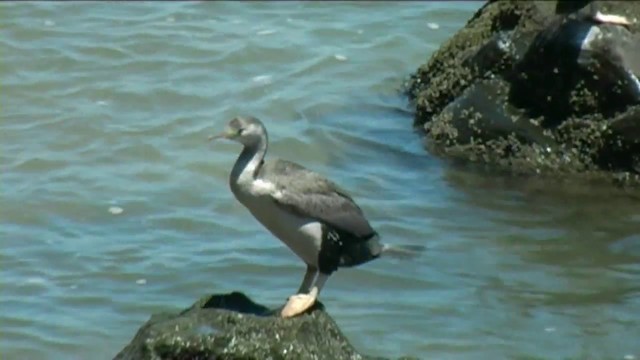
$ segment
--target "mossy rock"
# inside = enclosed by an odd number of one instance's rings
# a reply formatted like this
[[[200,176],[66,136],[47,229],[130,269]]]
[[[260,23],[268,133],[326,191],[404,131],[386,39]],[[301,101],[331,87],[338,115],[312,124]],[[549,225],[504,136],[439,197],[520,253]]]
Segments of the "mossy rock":
[[[187,309],[175,314],[154,314],[149,321],[141,327],[131,342],[116,356],[114,360],[179,360],[212,359],[221,360],[242,359],[246,360],[287,359],[366,359],[383,359],[360,354],[355,350],[333,320],[324,310],[322,304],[318,303],[305,314],[291,319],[284,319],[278,316],[279,309],[273,310],[254,302],[241,292],[206,296]]]
[[[423,129],[431,149],[446,156],[490,163],[522,173],[586,174],[598,176],[609,174],[633,184],[640,184],[640,121],[637,110],[640,105],[640,40],[640,2],[610,1],[555,2],[551,1],[489,1],[412,76],[406,92],[416,107],[414,125]],[[596,21],[594,16],[597,12],[624,16],[634,22],[630,25],[606,24]]]

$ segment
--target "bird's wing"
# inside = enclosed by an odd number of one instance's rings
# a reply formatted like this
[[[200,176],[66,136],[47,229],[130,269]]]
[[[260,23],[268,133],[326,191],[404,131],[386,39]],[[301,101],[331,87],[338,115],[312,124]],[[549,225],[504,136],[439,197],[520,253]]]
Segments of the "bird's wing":
[[[284,160],[276,160],[265,164],[257,176],[275,185],[276,189],[273,198],[276,204],[299,215],[316,219],[338,229],[352,234],[358,238],[367,239],[376,234],[359,207],[347,193],[336,184],[326,178],[295,163]]]

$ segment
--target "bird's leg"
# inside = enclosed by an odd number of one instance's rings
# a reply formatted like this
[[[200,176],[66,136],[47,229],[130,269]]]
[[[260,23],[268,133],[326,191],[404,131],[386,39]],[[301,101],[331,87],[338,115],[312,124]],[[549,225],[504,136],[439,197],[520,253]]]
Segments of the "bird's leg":
[[[317,272],[317,268],[310,265],[307,265],[306,273],[305,274],[299,289],[298,290],[298,294],[302,293],[306,293],[310,291],[310,288],[316,276]]]
[[[304,312],[314,305],[319,295],[319,294],[329,277],[329,274],[327,274],[320,272],[312,289],[307,293],[301,293],[291,296],[281,312],[281,316],[285,318],[296,316]]]

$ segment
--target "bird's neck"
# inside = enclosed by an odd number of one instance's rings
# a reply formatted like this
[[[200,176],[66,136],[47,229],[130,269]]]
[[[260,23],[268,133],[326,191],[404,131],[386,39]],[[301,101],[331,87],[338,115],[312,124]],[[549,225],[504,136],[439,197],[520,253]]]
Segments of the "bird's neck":
[[[247,146],[244,147],[235,163],[230,176],[230,181],[232,188],[245,183],[249,183],[254,180],[255,180],[261,167],[262,167],[263,161],[267,151],[267,141],[260,141],[259,143]]]

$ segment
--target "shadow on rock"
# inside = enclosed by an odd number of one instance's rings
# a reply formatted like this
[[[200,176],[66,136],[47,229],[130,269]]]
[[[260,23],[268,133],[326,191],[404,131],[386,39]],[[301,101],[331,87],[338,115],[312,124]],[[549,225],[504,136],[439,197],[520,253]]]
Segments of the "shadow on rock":
[[[640,180],[640,25],[640,2],[588,1],[571,2],[533,1],[490,1],[481,8],[458,33],[442,46],[412,78],[407,90],[416,107],[415,125],[423,128],[433,150],[446,156],[495,164],[524,173],[608,173],[637,184]]]
[[[132,341],[115,358],[116,360],[171,359],[181,360],[194,359],[381,359],[360,354],[352,346],[320,303],[301,316],[291,319],[283,319],[278,316],[280,309],[272,310],[254,302],[244,294],[237,292],[208,296],[203,298],[187,309],[176,314],[155,314],[139,330]]]

